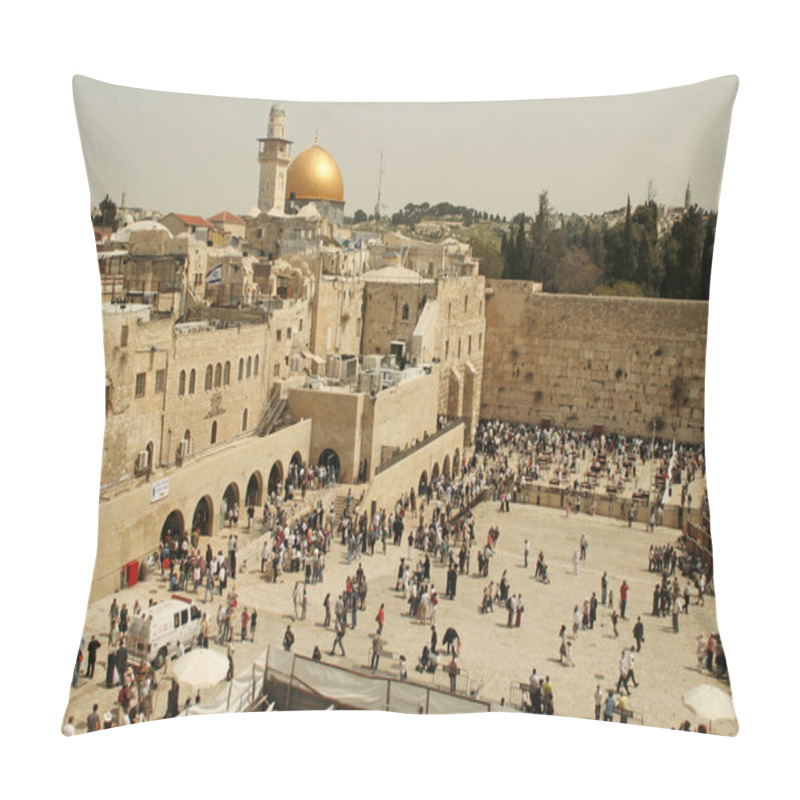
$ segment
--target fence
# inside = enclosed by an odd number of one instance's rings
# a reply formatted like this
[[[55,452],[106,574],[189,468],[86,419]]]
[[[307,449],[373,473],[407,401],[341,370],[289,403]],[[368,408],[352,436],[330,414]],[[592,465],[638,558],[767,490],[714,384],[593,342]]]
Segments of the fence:
[[[648,522],[651,511],[656,508],[657,502],[650,500],[639,500],[587,490],[579,490],[530,484],[523,486],[518,493],[517,502],[539,505],[544,507],[565,509],[568,500],[572,508],[577,514],[577,501],[580,500],[580,513],[598,515],[627,521],[629,511],[632,505],[634,511],[633,522],[640,525]],[[659,512],[657,520],[660,526],[682,530],[685,522],[697,524],[701,522],[701,510],[695,509],[690,512],[685,508],[673,505],[667,505]]]

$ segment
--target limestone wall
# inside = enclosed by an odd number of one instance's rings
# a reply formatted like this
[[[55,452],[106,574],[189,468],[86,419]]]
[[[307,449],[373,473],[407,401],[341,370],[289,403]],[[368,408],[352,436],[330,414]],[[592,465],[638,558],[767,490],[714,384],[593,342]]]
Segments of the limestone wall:
[[[365,399],[362,422],[361,460],[367,459],[369,476],[373,475],[380,463],[383,448],[406,448],[415,440],[422,440],[426,434],[432,434],[436,431],[437,411],[438,375],[432,373],[408,379],[393,387],[385,389],[378,393],[374,400]]]
[[[220,529],[220,509],[226,488],[233,483],[240,497],[241,515],[244,519],[244,498],[250,477],[254,475],[262,488],[260,500],[263,504],[264,492],[272,466],[277,462],[284,476],[295,451],[307,460],[311,436],[311,421],[303,421],[263,438],[255,436],[228,443],[191,458],[182,465],[156,471],[149,479],[140,478],[125,491],[113,497],[101,497],[99,509],[99,529],[97,555],[91,589],[90,601],[119,589],[121,567],[133,559],[142,560],[156,550],[165,521],[172,511],[182,516],[185,529],[189,530],[198,503],[205,497],[211,513],[211,531],[215,533]],[[167,479],[167,496],[153,501],[153,485]]]
[[[188,453],[192,454],[253,429],[257,424],[266,399],[269,378],[267,368],[267,325],[245,325],[220,329],[206,329],[177,333],[170,318],[140,323],[136,313],[116,313],[103,314],[107,393],[107,409],[101,480],[102,485],[114,483],[132,475],[137,454],[152,446],[152,465],[175,463],[181,440],[189,441]],[[144,393],[137,397],[137,375],[144,375]],[[211,388],[205,388],[208,367],[212,373]]]
[[[696,444],[704,440],[704,388],[708,303],[699,301],[571,296],[535,293],[528,283],[492,280],[487,281],[486,323],[487,329],[481,408],[481,416],[537,424],[544,418],[557,424],[586,430],[601,424],[608,430],[630,435],[650,436],[656,421],[656,434]]]
[[[451,472],[453,463],[459,462],[463,454],[465,429],[464,425],[460,424],[438,436],[432,436],[429,442],[395,464],[373,477],[365,495],[363,508],[369,512],[373,501],[378,509],[385,508],[387,513],[393,510],[395,504],[400,496],[408,492],[412,486],[417,490],[423,471],[429,481],[437,466],[440,473],[444,471],[445,461]]]

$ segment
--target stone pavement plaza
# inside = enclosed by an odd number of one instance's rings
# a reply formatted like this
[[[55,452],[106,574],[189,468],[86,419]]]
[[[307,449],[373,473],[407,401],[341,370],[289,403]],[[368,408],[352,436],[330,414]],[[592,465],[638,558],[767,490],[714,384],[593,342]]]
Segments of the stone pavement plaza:
[[[679,531],[658,527],[651,534],[640,521],[631,528],[621,520],[532,506],[511,504],[510,513],[498,513],[498,503],[487,501],[475,507],[476,546],[484,544],[489,526],[499,524],[500,534],[487,579],[476,577],[477,547],[473,547],[469,576],[459,576],[455,601],[445,599],[446,568],[432,560],[431,579],[440,597],[436,623],[440,643],[447,626],[456,628],[463,644],[459,664],[480,687],[480,698],[493,701],[509,700],[510,684],[528,679],[534,666],[541,677],[549,675],[554,689],[555,711],[558,715],[594,719],[594,689],[616,687],[620,650],[633,644],[632,629],[638,615],[642,616],[646,638],[634,665],[639,688],[631,687],[630,707],[647,725],[672,728],[688,718],[694,727],[705,720],[695,718],[682,704],[682,694],[700,683],[713,683],[729,693],[728,684],[696,671],[696,635],[717,631],[715,598],[707,594],[704,606],[696,606],[694,589],[689,615],[681,614],[679,634],[672,632],[671,618],[653,618],[650,613],[656,574],[648,572],[648,547],[674,541]],[[293,651],[309,657],[317,644],[327,662],[367,671],[379,603],[385,603],[384,637],[386,650],[406,656],[410,679],[431,685],[433,676],[418,674],[414,668],[424,645],[430,643],[430,626],[408,618],[408,603],[394,590],[400,557],[408,554],[407,542],[397,548],[389,543],[384,557],[379,543],[374,556],[364,555],[361,559],[368,583],[366,610],[358,613],[356,630],[348,628],[344,641],[347,657],[329,656],[335,633],[323,627],[325,593],[331,592],[332,605],[358,564],[347,565],[345,548],[336,540],[328,556],[323,583],[308,586],[307,620],[294,620],[292,592],[299,573],[284,573],[274,585],[259,574],[263,536],[246,543],[240,531],[240,562],[246,558],[246,568],[238,570],[235,584],[241,606],[258,608],[256,643],[240,643],[238,613],[234,626],[237,674],[242,674],[267,645],[280,648],[287,623],[297,636]],[[103,642],[93,682],[82,676],[78,689],[71,689],[69,711],[81,732],[93,702],[99,703],[101,713],[115,709],[118,690],[104,688],[110,596],[88,606],[85,635],[96,633]],[[573,643],[575,667],[559,664],[559,628],[564,623],[571,635],[573,610],[595,591],[600,599],[600,580],[605,569],[618,607],[619,587],[624,578],[629,584],[627,619],[618,621],[619,639],[614,638],[609,608],[599,607],[595,630],[580,631]],[[478,612],[484,588],[491,579],[497,584],[505,569],[512,593],[521,592],[524,609],[520,628],[506,628],[507,612],[500,608],[485,615]],[[144,607],[151,596],[158,601],[170,595],[161,579],[156,578],[117,592],[117,599],[132,608],[136,597]],[[573,575],[572,556],[584,531],[589,539],[588,558],[580,563],[579,575]],[[543,549],[549,569],[550,585],[533,580],[538,551]],[[209,614],[213,648],[219,596],[203,605],[201,587],[198,606]],[[168,680],[158,692],[154,719],[164,715]],[[736,722],[718,722],[713,733],[735,734]],[[227,535],[212,537],[213,551],[227,551]],[[219,687],[203,691],[204,702],[227,690],[224,680]],[[523,566],[524,538],[530,538],[531,552],[528,571]],[[421,553],[413,550],[412,565]]]

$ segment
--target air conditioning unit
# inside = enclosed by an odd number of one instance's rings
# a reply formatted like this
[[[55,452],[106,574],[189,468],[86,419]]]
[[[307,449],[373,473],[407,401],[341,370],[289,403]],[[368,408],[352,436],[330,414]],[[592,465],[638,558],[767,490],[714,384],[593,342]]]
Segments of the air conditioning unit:
[[[140,452],[136,458],[135,463],[134,470],[136,474],[142,474],[148,472],[149,468],[149,452],[146,450]]]
[[[189,453],[189,441],[185,440],[182,440],[179,445],[176,455],[176,459],[179,465],[188,457]]]
[[[341,378],[342,367],[341,358],[338,354],[328,354],[326,361],[326,376],[331,379],[336,380],[340,380]]]
[[[362,362],[362,367],[365,372],[369,372],[380,369],[383,359],[383,355],[375,355],[371,354],[363,357]]]

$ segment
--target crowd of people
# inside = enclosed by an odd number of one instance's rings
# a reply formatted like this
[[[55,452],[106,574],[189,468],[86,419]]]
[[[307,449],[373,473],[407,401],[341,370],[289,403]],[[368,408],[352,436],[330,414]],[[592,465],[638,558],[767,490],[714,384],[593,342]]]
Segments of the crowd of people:
[[[481,420],[474,437],[473,449],[440,474],[400,494],[391,509],[382,508],[369,515],[350,489],[340,514],[332,503],[326,511],[319,500],[311,511],[298,516],[294,493],[327,486],[336,478],[327,470],[292,462],[282,493],[273,491],[264,506],[261,531],[268,532],[261,551],[261,574],[271,583],[289,572],[296,576],[292,596],[295,622],[306,619],[309,586],[325,582],[325,561],[337,539],[349,564],[359,564],[334,603],[329,592],[324,599],[324,628],[335,628],[330,655],[345,655],[344,640],[347,629],[357,627],[358,613],[366,609],[367,583],[361,559],[377,551],[385,555],[389,544],[408,548],[399,565],[395,587],[407,602],[409,619],[432,630],[431,642],[424,644],[416,670],[434,674],[440,663],[436,626],[439,595],[431,576],[432,564],[446,565],[445,599],[455,600],[459,577],[470,574],[473,548],[478,577],[488,578],[500,533],[499,525],[491,525],[485,545],[476,547],[473,504],[489,496],[499,512],[507,514],[525,482],[536,481],[555,470],[574,476],[575,502],[567,501],[566,510],[580,513],[579,479],[583,468],[600,467],[609,482],[624,481],[652,459],[657,482],[671,492],[672,483],[681,484],[682,502],[692,505],[689,483],[706,469],[702,447],[674,447],[671,442]],[[217,643],[227,645],[232,666],[233,631],[239,629],[241,642],[255,641],[256,609],[238,608],[236,590],[227,586],[237,575],[238,519],[231,517],[227,552],[200,551],[197,536],[166,530],[155,560],[170,589],[203,594],[203,603],[226,595],[217,612]],[[608,608],[616,637],[619,618],[626,619],[627,583],[619,587],[619,614],[605,573],[599,590],[575,606],[571,639],[564,624],[559,635],[559,662],[574,668],[577,634],[594,629],[600,606]],[[142,684],[125,664],[124,628],[128,617],[125,604],[117,613],[109,638],[110,685],[128,687],[119,700],[120,707],[149,719],[148,699],[154,678]],[[682,564],[678,543],[650,547],[648,570],[662,574],[652,600],[654,616],[689,612],[688,584],[681,590],[674,572]],[[490,579],[483,591],[480,613],[492,613],[496,603],[507,612],[506,626],[519,629],[524,611],[521,592],[512,592],[505,571],[497,583]],[[619,695],[637,685],[633,663],[644,639],[640,618],[634,628],[635,645],[622,650],[614,709],[619,707]],[[553,689],[548,675],[541,681],[534,670],[522,705],[533,713],[553,713]],[[717,636],[704,641],[702,665],[698,643],[698,667],[725,674],[724,652]],[[451,690],[455,691],[461,640],[450,626],[443,641],[450,657]],[[377,669],[383,649],[384,606],[377,613],[370,667]],[[551,576],[541,550],[535,564],[534,580],[549,585]],[[588,538],[583,533],[574,554],[574,571],[587,558]],[[86,649],[93,674],[99,643],[94,636]],[[284,634],[283,647],[291,651],[295,636],[290,624]],[[200,643],[208,646],[208,618],[204,613]],[[595,715],[606,719],[609,702],[604,696]],[[704,586],[702,574],[697,583],[697,602],[703,603]],[[528,567],[530,543],[526,540],[524,559]],[[248,528],[254,523],[248,504]],[[401,656],[401,674],[405,672],[405,656]],[[318,645],[314,657],[323,657]],[[582,510],[593,513],[588,502]]]

